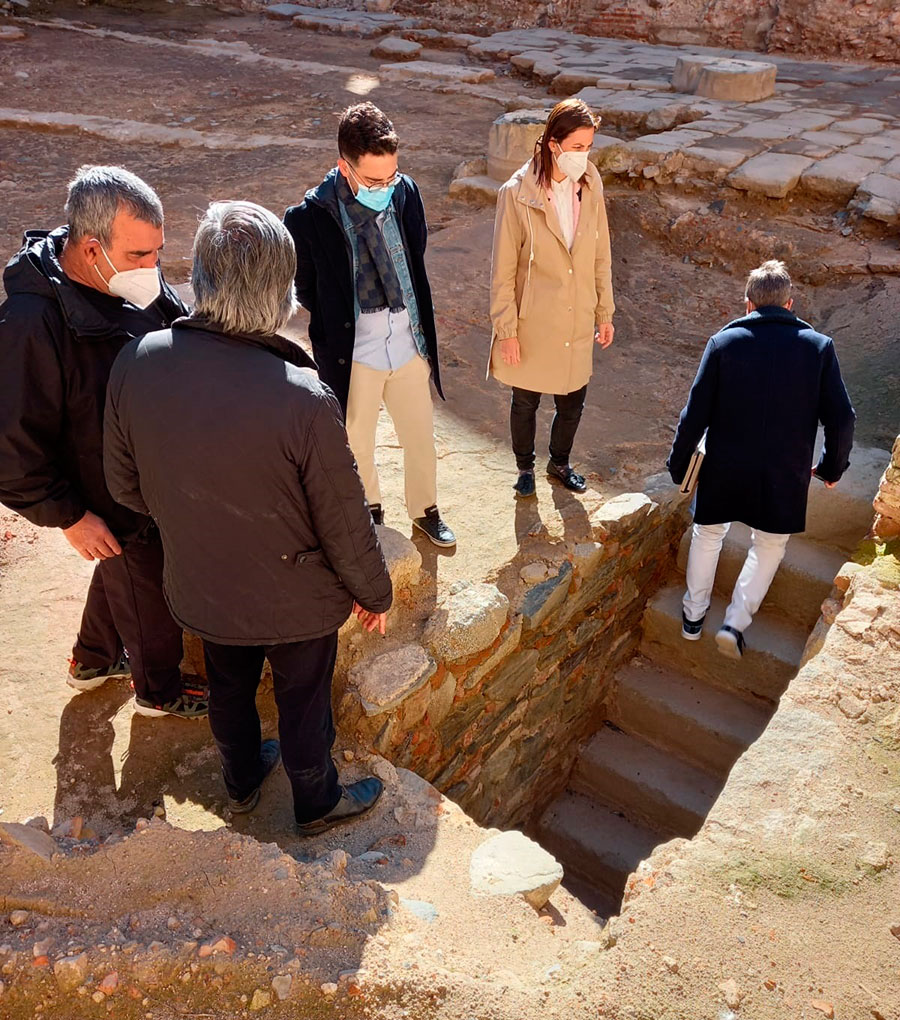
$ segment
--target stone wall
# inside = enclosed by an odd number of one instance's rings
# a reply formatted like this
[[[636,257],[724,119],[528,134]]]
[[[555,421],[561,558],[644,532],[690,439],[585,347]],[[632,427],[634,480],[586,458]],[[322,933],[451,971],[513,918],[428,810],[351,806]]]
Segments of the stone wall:
[[[580,739],[596,728],[609,677],[637,650],[645,604],[672,567],[675,548],[686,526],[684,503],[658,504],[643,494],[628,494],[606,501],[591,518],[593,541],[576,544],[548,578],[533,584],[516,607],[495,585],[467,582],[456,586],[438,602],[422,628],[404,642],[358,659],[336,680],[338,725],[342,732],[429,780],[480,822],[503,827],[521,825],[566,781]]]
[[[898,436],[893,447],[891,463],[882,477],[874,505],[876,516],[873,531],[876,538],[889,539],[900,536],[900,436]]]

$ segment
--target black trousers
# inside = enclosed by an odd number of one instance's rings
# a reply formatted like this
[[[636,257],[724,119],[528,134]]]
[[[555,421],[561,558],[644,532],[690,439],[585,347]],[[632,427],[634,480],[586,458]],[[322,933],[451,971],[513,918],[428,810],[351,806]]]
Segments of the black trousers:
[[[513,450],[519,470],[533,470],[535,463],[536,415],[543,393],[513,387],[510,414],[510,425]],[[550,457],[554,464],[561,466],[567,465],[583,410],[587,385],[576,391],[563,395],[554,395],[556,411],[552,422],[549,447]]]
[[[88,592],[79,632],[73,650],[73,658],[88,668],[100,668],[116,663],[124,647],[128,654],[135,692],[138,697],[159,704],[172,700],[181,693],[182,681],[180,667],[183,654],[182,630],[172,618],[163,594],[163,549],[158,530],[152,528],[145,535],[122,544],[122,554],[96,563]]]
[[[264,661],[267,657],[272,668],[283,764],[291,784],[296,822],[304,823],[323,817],[335,807],[341,795],[337,771],[330,754],[335,736],[331,704],[331,688],[337,650],[337,632],[308,641],[267,646],[240,646],[219,644],[204,640],[204,652],[210,693],[209,723],[221,757],[225,785],[231,798],[244,799],[262,782],[263,774],[260,758],[261,728],[255,701]]]

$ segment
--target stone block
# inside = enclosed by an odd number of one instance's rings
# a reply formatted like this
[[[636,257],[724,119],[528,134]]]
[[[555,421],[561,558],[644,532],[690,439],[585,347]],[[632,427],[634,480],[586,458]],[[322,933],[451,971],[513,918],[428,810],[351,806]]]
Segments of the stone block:
[[[395,590],[416,586],[419,580],[422,558],[414,543],[395,529],[384,526],[376,526],[376,531],[391,578]]]
[[[734,188],[774,198],[783,198],[796,187],[803,172],[815,162],[810,158],[791,154],[763,153],[750,159],[726,178],[728,184]]]
[[[83,952],[76,955],[68,956],[56,961],[53,968],[55,977],[60,990],[65,993],[71,993],[83,983],[88,974],[89,964],[87,953]]]
[[[590,72],[582,71],[562,70],[550,81],[549,91],[552,95],[561,96],[570,96],[576,94],[581,89],[595,85],[596,81],[596,75]]]
[[[859,186],[865,178],[879,169],[880,161],[851,155],[844,153],[840,153],[815,163],[803,172],[801,179],[802,187],[813,195],[845,203],[853,196]]]
[[[449,197],[481,207],[487,207],[495,205],[502,182],[485,175],[475,175],[453,179],[449,186],[448,191]]]
[[[671,103],[653,110],[646,116],[645,127],[647,131],[668,131],[679,125],[703,119],[703,114],[687,103]]]
[[[685,149],[685,168],[703,173],[714,173],[720,170],[729,171],[741,165],[748,157],[747,152],[736,149],[716,148],[703,147],[702,143]]]
[[[401,63],[392,63],[384,64],[379,67],[379,72],[394,78],[406,79],[415,78],[475,84],[491,81],[496,77],[493,69],[461,65],[446,64],[419,59]]]
[[[771,146],[770,151],[777,153],[785,153],[805,156],[817,160],[822,160],[834,154],[835,150],[834,146],[813,142],[800,138],[792,138]]]
[[[626,91],[630,89],[631,83],[629,79],[616,76],[604,75],[596,79],[595,85],[598,90]]]
[[[365,714],[370,717],[380,715],[396,708],[403,700],[421,687],[435,674],[437,667],[431,656],[419,644],[408,644],[361,661],[350,670],[348,678],[350,685],[358,691]]]
[[[885,129],[885,125],[883,121],[873,118],[859,117],[851,119],[840,121],[833,124],[833,129],[839,132],[848,133],[855,135],[870,135],[877,134]]]
[[[813,132],[829,127],[835,120],[835,116],[813,110],[795,110],[781,115],[778,119],[798,130]]]
[[[887,138],[882,135],[867,137],[844,149],[848,154],[883,160],[890,160],[900,155],[900,141]]]
[[[589,158],[601,173],[608,172],[616,173],[628,168],[632,160],[627,156],[626,144],[623,140],[614,136],[595,134],[594,139],[594,147],[591,152]]]
[[[603,557],[606,547],[601,543],[591,541],[576,544],[573,553],[573,565],[579,575],[583,578],[588,576],[592,573]]]
[[[531,72],[532,78],[540,84],[548,85],[560,74],[561,69],[556,62],[548,58],[535,61],[532,67]]]
[[[563,868],[549,853],[519,831],[509,831],[490,838],[480,845],[472,855],[470,863],[470,883],[473,893],[486,895],[522,896],[534,909],[541,909],[560,885],[563,877]]]
[[[776,65],[770,63],[729,58],[693,57],[677,57],[672,82],[676,91],[694,94],[716,99],[737,102],[753,102],[765,99],[774,94],[777,71]]]
[[[438,605],[426,624],[423,640],[435,656],[449,663],[470,658],[493,644],[507,619],[509,610],[509,599],[492,584],[466,582],[446,596]]]
[[[470,690],[514,652],[519,645],[521,637],[523,624],[521,616],[517,616],[510,625],[498,646],[485,661],[470,669],[466,674],[463,683],[464,690]]]
[[[894,226],[900,225],[900,179],[879,173],[868,176],[860,185],[856,197],[864,216]]]
[[[308,9],[304,6],[290,3],[275,3],[266,7],[263,13],[267,17],[278,20],[290,20],[297,15],[305,13]]]
[[[481,694],[471,695],[468,699],[456,702],[441,724],[437,728],[439,737],[445,752],[454,752],[458,741],[465,732],[485,710],[485,699]]]
[[[0,824],[0,843],[25,851],[47,860],[58,850],[58,846],[51,835],[31,826],[19,823],[8,822]]]
[[[457,680],[453,674],[448,672],[442,682],[435,690],[427,707],[428,721],[433,726],[437,726],[446,718],[452,707],[456,692]]]
[[[580,90],[577,94],[577,98],[579,98],[595,111],[599,111],[604,103],[610,99],[611,95],[610,87],[605,86],[599,87],[587,87]]]
[[[564,602],[571,582],[572,564],[566,560],[560,567],[557,575],[531,588],[526,594],[523,600],[521,610],[524,631],[532,630],[537,627],[557,608]]]
[[[844,132],[831,129],[819,131],[804,131],[799,138],[809,141],[817,142],[820,144],[831,145],[838,149],[855,143],[859,141],[859,136]]]
[[[653,512],[658,510],[657,505],[645,493],[626,493],[609,499],[591,515],[590,522],[595,538],[602,540],[610,536],[625,540],[630,532],[635,532]]]
[[[415,60],[421,53],[423,48],[420,43],[395,36],[388,36],[380,41],[371,51],[371,55],[377,58],[388,59],[394,61]]]
[[[506,660],[496,672],[486,682],[482,690],[483,699],[505,705],[515,701],[520,693],[533,678],[539,659],[539,652],[534,649],[528,649],[517,653]]]
[[[506,181],[532,157],[536,141],[543,132],[548,113],[542,109],[531,110],[519,110],[505,114],[495,120],[490,129],[488,141],[488,176],[501,183]]]
[[[785,122],[778,118],[772,118],[749,123],[735,132],[734,136],[760,139],[773,141],[784,140],[795,137],[800,134],[802,129]]]

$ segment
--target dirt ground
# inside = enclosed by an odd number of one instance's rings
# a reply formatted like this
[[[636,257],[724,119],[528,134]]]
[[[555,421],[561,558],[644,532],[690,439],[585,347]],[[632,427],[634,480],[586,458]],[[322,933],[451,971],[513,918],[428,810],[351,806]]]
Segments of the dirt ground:
[[[858,442],[886,447],[898,429],[897,347],[900,279],[867,274],[859,240],[841,237],[829,218],[786,203],[772,221],[769,210],[730,193],[712,212],[708,194],[671,196],[617,186],[609,190],[617,303],[616,341],[607,352],[596,351],[595,371],[573,461],[588,474],[590,492],[579,499],[539,481],[537,503],[515,508],[511,488],[515,473],[507,436],[507,392],[483,376],[489,338],[487,303],[492,213],[449,200],[446,188],[459,161],[483,155],[490,123],[503,111],[499,102],[465,94],[447,94],[377,79],[368,41],[308,33],[258,17],[159,5],[143,13],[62,3],[33,3],[30,11],[117,30],[137,38],[105,38],[27,23],[24,42],[1,42],[0,83],[7,109],[95,114],[163,126],[316,139],[334,138],[337,111],[366,93],[392,116],[402,139],[401,164],[422,187],[432,234],[429,257],[448,399],[437,407],[440,506],[460,538],[456,554],[444,555],[415,539],[439,585],[493,575],[515,556],[545,555],[588,534],[588,514],[609,492],[638,488],[646,475],[660,471],[707,335],[740,311],[744,272],[763,258],[786,250],[808,267],[818,259],[851,267],[838,275],[818,271],[798,280],[798,311],[834,334],[851,393],[859,411]],[[0,806],[6,821],[40,813],[55,821],[83,812],[101,835],[160,806],[172,822],[190,828],[220,827],[224,797],[205,725],[133,717],[128,689],[112,682],[96,693],[72,698],[62,679],[91,569],[56,532],[38,531],[7,512],[0,521],[0,644],[4,712],[0,720]],[[13,254],[23,229],[60,224],[66,182],[81,163],[122,163],[155,185],[166,207],[165,273],[174,284],[187,282],[193,227],[211,199],[248,198],[280,212],[320,180],[335,160],[328,149],[283,145],[245,151],[142,145],[89,135],[0,127],[0,251]],[[149,45],[149,38],[183,45],[193,37],[245,44],[272,57],[331,65],[319,74],[245,63],[175,45]],[[388,523],[410,533],[401,501],[402,471],[396,438],[385,418],[379,442]],[[287,788],[283,775],[245,830],[266,840],[288,827]],[[494,88],[511,97],[523,93],[523,83],[500,76]],[[261,698],[267,730],[275,724],[271,698]],[[547,435],[549,411],[544,410],[538,440]],[[460,59],[437,50],[428,59]]]

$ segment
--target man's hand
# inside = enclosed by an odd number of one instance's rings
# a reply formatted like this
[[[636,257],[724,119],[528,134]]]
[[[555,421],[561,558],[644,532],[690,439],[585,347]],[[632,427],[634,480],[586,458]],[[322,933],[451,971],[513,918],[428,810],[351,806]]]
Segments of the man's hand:
[[[826,488],[833,489],[837,484],[837,482],[829,482],[822,480]],[[817,477],[817,469],[815,465],[811,471],[812,477]]]
[[[363,627],[369,632],[373,632],[377,629],[383,637],[386,631],[386,613],[381,613],[377,614],[366,610],[354,601],[352,613],[360,620]]]
[[[90,561],[97,559],[103,560],[121,554],[121,547],[103,520],[88,510],[77,523],[63,530],[64,536],[82,557]]]
[[[610,322],[595,325],[595,342],[599,344],[603,350],[607,348],[613,343],[614,334],[614,325]]]
[[[517,337],[510,337],[499,341],[501,356],[507,365],[515,365],[520,363],[521,359],[521,354],[519,342]]]

